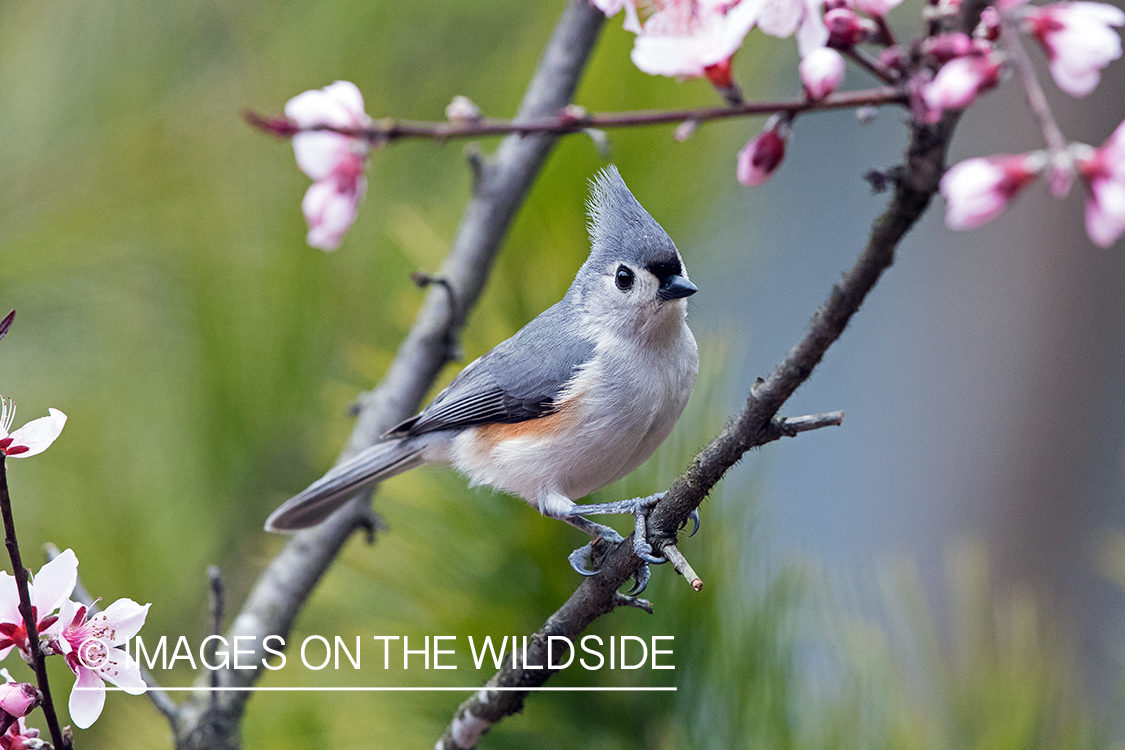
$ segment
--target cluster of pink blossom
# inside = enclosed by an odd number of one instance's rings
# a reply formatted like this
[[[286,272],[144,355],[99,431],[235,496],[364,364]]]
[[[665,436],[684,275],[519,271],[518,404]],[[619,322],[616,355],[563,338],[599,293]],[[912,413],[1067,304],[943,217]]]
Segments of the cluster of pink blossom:
[[[903,88],[909,95],[913,116],[919,123],[938,123],[946,111],[966,109],[984,92],[998,85],[1010,62],[997,45],[1005,28],[1019,29],[1036,39],[1048,56],[1051,74],[1059,87],[1076,98],[1087,95],[1098,85],[1102,69],[1122,55],[1121,39],[1113,27],[1125,26],[1125,11],[1100,2],[1061,2],[1039,7],[1027,6],[1027,0],[1004,0],[986,9],[974,34],[947,32],[922,39],[907,49],[898,44],[884,16],[902,0],[670,0],[639,9],[636,0],[590,0],[609,17],[625,9],[625,28],[637,35],[631,57],[638,68],[651,74],[685,78],[706,77],[727,96],[738,89],[731,77],[731,59],[752,27],[779,38],[796,35],[801,61],[798,69],[807,100],[817,102],[835,91],[844,80],[845,55],[858,60],[886,82]],[[1013,197],[1039,174],[1050,167],[1052,192],[1066,194],[1075,173],[1086,181],[1088,195],[1086,217],[1088,234],[1097,245],[1109,246],[1125,231],[1125,122],[1100,149],[1074,143],[1063,153],[1038,152],[967,160],[949,170],[940,186],[948,205],[947,225],[958,230],[979,226],[999,214]],[[760,134],[738,153],[736,176],[742,184],[755,187],[766,182],[782,161],[793,115],[784,113],[771,117]],[[961,0],[941,0],[929,11],[936,16],[958,12]],[[858,45],[878,46],[877,57],[866,57]]]
[[[665,0],[647,3],[636,0],[589,0],[609,17],[624,12],[624,28],[636,35],[631,57],[639,69],[653,75],[707,79],[734,105],[742,101],[732,74],[731,60],[753,28],[774,37],[795,37],[801,59],[798,71],[807,102],[814,104],[833,94],[845,80],[845,59],[850,57],[908,99],[915,122],[937,124],[946,112],[966,109],[982,93],[998,85],[1011,62],[998,45],[1003,34],[1021,31],[1038,40],[1049,58],[1051,75],[1062,89],[1075,97],[1087,95],[1097,86],[1102,70],[1123,53],[1116,27],[1125,25],[1125,12],[1106,3],[1078,1],[1031,7],[1026,0],[1004,0],[986,9],[974,34],[944,31],[906,45],[899,44],[885,16],[902,0]],[[1052,192],[1064,195],[1076,175],[1084,179],[1088,188],[1087,229],[1094,243],[1109,246],[1125,231],[1125,149],[1116,133],[1099,149],[1077,143],[1064,150],[970,160],[949,170],[940,187],[948,205],[947,224],[957,229],[975,227],[995,217],[1022,188],[1045,170],[1050,170]],[[354,220],[367,185],[363,174],[370,145],[362,130],[372,124],[357,86],[340,80],[322,89],[303,92],[286,103],[286,119],[265,126],[292,137],[298,166],[314,180],[302,202],[310,246],[334,250]],[[757,186],[767,182],[783,160],[794,112],[782,112],[768,120],[762,132],[738,153],[736,175],[741,184]],[[479,109],[466,100],[446,111],[451,122],[468,122],[480,117]],[[957,14],[962,0],[936,0],[926,11],[932,20]]]
[[[80,728],[87,728],[100,716],[105,700],[105,680],[135,695],[146,691],[138,663],[119,647],[135,636],[143,625],[150,605],[140,605],[130,599],[119,599],[103,611],[91,615],[86,607],[69,600],[77,583],[77,556],[68,549],[43,566],[28,582],[28,592],[36,633],[29,634],[22,615],[16,578],[0,570],[0,660],[16,649],[30,664],[34,649],[39,655],[61,654],[77,678],[69,700],[70,719]],[[47,449],[61,433],[67,417],[57,409],[49,409],[49,416],[34,420],[10,432],[16,405],[9,399],[0,397],[0,460],[33,456]],[[37,730],[27,728],[21,719],[42,700],[34,685],[12,681],[4,670],[5,681],[0,687],[0,750],[41,746]]]
[[[329,126],[343,129],[368,127],[372,119],[365,113],[362,95],[354,83],[337,81],[323,89],[306,91],[291,99],[284,107],[285,115],[302,130],[292,137],[297,166],[314,181],[307,191],[302,202],[302,210],[309,228],[307,239],[309,245],[326,251],[337,249],[344,235],[354,222],[366,189],[364,173],[369,146],[365,139],[325,130],[306,130],[320,126]]]
[[[74,603],[70,598],[77,581],[78,560],[72,550],[66,550],[45,565],[29,582],[29,592],[37,631],[33,637],[28,634],[19,610],[19,598],[15,579],[5,572],[0,572],[0,659],[16,648],[25,661],[31,662],[33,647],[42,655],[61,654],[77,678],[68,702],[71,720],[80,728],[87,728],[100,716],[105,700],[105,680],[132,694],[142,694],[146,689],[138,663],[120,647],[138,633],[147,615],[150,604],[141,605],[130,599],[119,599],[103,611],[90,615],[86,606]],[[12,711],[13,705],[4,703],[0,692],[0,707],[14,717],[22,716],[39,703],[14,705],[23,711]],[[15,685],[24,694],[36,695],[34,686],[9,682],[8,691],[16,693]]]
[[[1037,151],[1021,154],[972,158],[954,165],[943,177],[940,188],[947,203],[947,225],[955,229],[968,229],[984,224],[1002,212],[1020,190],[1044,172],[1048,172],[1051,192],[1060,197],[1067,195],[1075,174],[1084,180],[1087,189],[1086,228],[1091,241],[1104,248],[1113,244],[1125,231],[1125,125],[1124,121],[1099,149],[1079,142],[1051,151]],[[1022,0],[1007,0],[984,14],[978,36],[991,41],[1004,32],[1001,18],[1010,18],[1040,43],[1049,58],[1051,76],[1062,90],[1075,97],[1086,96],[1096,88],[1103,69],[1123,54],[1121,40],[1114,28],[1125,25],[1125,12],[1113,6],[1095,2],[1063,2],[1040,7],[1027,7]],[[986,87],[995,75],[988,71],[976,74]],[[935,84],[943,71],[962,57],[947,64],[937,76]]]

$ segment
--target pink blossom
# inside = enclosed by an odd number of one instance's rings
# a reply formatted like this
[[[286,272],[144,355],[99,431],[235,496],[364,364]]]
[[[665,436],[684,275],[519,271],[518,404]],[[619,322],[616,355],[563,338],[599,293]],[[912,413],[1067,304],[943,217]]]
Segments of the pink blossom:
[[[969,55],[974,52],[974,44],[972,39],[966,34],[962,32],[948,32],[924,39],[921,45],[921,51],[931,56],[940,64],[944,64],[953,59]]]
[[[25,716],[31,710],[40,704],[40,696],[36,687],[27,683],[8,681],[0,684],[0,711],[13,718]]]
[[[151,604],[141,605],[130,599],[119,599],[102,611],[87,618],[87,608],[66,600],[60,612],[57,646],[77,678],[69,700],[69,710],[72,721],[80,728],[88,728],[99,716],[104,706],[105,694],[104,681],[109,681],[132,695],[145,693],[147,686],[140,674],[140,666],[125,650],[115,647],[126,643],[136,635],[144,623]]]
[[[299,168],[314,180],[301,205],[309,228],[307,243],[324,251],[338,248],[344,234],[354,221],[366,190],[366,182],[363,176],[369,146],[365,138],[328,131],[303,131],[293,136],[294,151]],[[322,89],[306,91],[290,100],[285,107],[285,115],[303,129],[326,125],[341,128],[363,128],[371,125],[371,119],[365,112],[361,93],[353,83],[338,81]]]
[[[835,50],[825,47],[819,47],[808,53],[801,61],[799,65],[799,73],[808,98],[813,101],[817,101],[834,92],[843,81],[845,74],[845,62],[841,54]]]
[[[1079,173],[1087,182],[1086,223],[1087,232],[1093,242],[1100,247],[1110,247],[1125,231],[1125,121],[1115,130],[1101,147],[1076,159],[1076,166]]]
[[[976,38],[991,42],[997,40],[1000,36],[1002,25],[1000,13],[995,6],[988,6],[981,10],[980,21],[977,28],[973,33]]]
[[[49,416],[33,420],[13,432],[9,432],[13,421],[16,408],[15,402],[8,398],[0,397],[0,455],[11,457],[28,457],[36,455],[47,449],[61,433],[67,418],[65,414],[53,408],[49,408]]]
[[[1029,9],[1027,19],[1032,34],[1039,40],[1050,60],[1050,70],[1058,86],[1073,96],[1082,97],[1092,92],[1099,82],[1101,71],[1112,61],[1122,57],[1122,45],[1118,33],[1111,28],[1125,25],[1125,12],[1111,5],[1097,2],[1067,2]]]
[[[673,0],[664,4],[647,19],[635,41],[631,56],[634,64],[645,73],[674,77],[708,77],[711,69],[721,76],[716,85],[729,86],[729,61],[755,23],[757,8],[756,0],[740,2]],[[724,68],[727,73],[726,80],[721,80]]]
[[[624,29],[638,35],[642,30],[637,11],[635,0],[591,0],[592,4],[604,13],[607,18],[611,18],[624,8],[625,12]]]
[[[941,179],[939,188],[947,204],[946,223],[949,228],[957,230],[971,229],[986,223],[1000,214],[1019,191],[1033,180],[1046,165],[1046,157],[1041,151],[1029,154],[1013,155],[997,155],[992,157],[967,159],[951,167]]]
[[[859,10],[872,16],[884,16],[891,9],[901,4],[902,0],[856,0],[856,6]]]
[[[816,48],[826,46],[829,36],[822,13],[822,0],[751,0],[757,8],[756,26],[764,33],[781,39],[796,35],[799,54],[803,57]]]
[[[985,54],[973,54],[953,59],[941,67],[934,79],[922,87],[921,96],[927,110],[927,120],[932,123],[940,120],[943,111],[962,109],[971,105],[979,94],[996,86],[999,82],[1003,65],[1001,57],[997,53],[992,52]]]
[[[43,566],[28,582],[29,597],[37,627],[35,642],[38,648],[39,634],[47,634],[58,618],[52,614],[69,598],[77,581],[77,559],[72,550],[68,549]],[[30,659],[30,642],[19,607],[19,597],[15,578],[0,570],[0,659],[5,658],[13,647],[17,647],[26,661]]]
[[[738,181],[743,185],[757,187],[768,181],[779,165],[784,157],[788,130],[788,121],[775,118],[770,119],[761,133],[749,142],[738,154],[736,174]]]
[[[310,246],[327,251],[338,248],[344,236],[358,215],[358,207],[366,192],[366,180],[363,176],[364,161],[362,157],[353,154],[341,161],[336,172],[327,178],[314,182],[307,191],[302,201],[302,210],[309,227],[307,242]]]
[[[25,720],[21,717],[16,720],[0,738],[0,750],[38,750],[48,745],[40,737],[40,733],[38,729],[26,727]]]
[[[823,19],[828,35],[828,44],[836,48],[846,49],[868,40],[878,33],[878,28],[871,20],[860,17],[852,8],[842,7],[832,9],[825,13]]]

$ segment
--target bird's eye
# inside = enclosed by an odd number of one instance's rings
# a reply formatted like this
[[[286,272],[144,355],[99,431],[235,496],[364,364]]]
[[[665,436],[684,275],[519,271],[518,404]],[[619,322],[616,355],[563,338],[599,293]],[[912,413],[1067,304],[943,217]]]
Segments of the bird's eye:
[[[634,280],[634,274],[630,269],[623,265],[617,268],[615,279],[616,287],[623,291],[627,291],[632,287]]]

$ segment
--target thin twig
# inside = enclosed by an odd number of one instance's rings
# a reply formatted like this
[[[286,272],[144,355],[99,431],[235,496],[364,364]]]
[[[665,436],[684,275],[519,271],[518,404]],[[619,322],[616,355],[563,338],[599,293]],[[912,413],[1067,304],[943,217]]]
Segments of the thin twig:
[[[859,50],[853,47],[841,50],[841,52],[850,59],[875,77],[889,84],[893,84],[897,79],[895,74],[885,65],[880,61],[869,57]]]
[[[778,428],[784,436],[792,437],[797,434],[830,426],[838,426],[842,425],[844,414],[841,410],[824,414],[785,418],[778,420]]]
[[[876,15],[873,17],[878,29],[881,37],[881,41],[889,47],[897,45],[895,34],[883,15]]]
[[[5,533],[5,543],[11,560],[19,598],[18,609],[23,619],[32,667],[36,675],[37,686],[42,696],[41,708],[54,746],[60,750],[72,747],[64,736],[53,705],[46,669],[45,660],[40,648],[39,634],[36,616],[30,601],[28,581],[29,571],[23,566],[17,540],[9,492],[6,477],[6,459],[0,455],[0,514],[3,518]]]
[[[701,591],[703,587],[703,583],[690,564],[679,550],[676,544],[669,543],[662,546],[658,551],[663,555],[672,563],[674,569],[684,577],[695,591]]]
[[[1068,142],[1053,114],[1032,62],[1021,41],[1019,23],[1012,13],[1004,13],[1001,17],[1002,28],[1001,41],[1024,86],[1028,101],[1039,125],[1048,149],[1050,159],[1054,172],[1053,181],[1057,180],[1069,189],[1073,167],[1068,148]]]
[[[318,125],[303,129],[284,117],[268,117],[252,112],[243,113],[245,118],[252,126],[286,137],[309,131],[328,131],[365,139],[374,144],[381,144],[404,138],[425,138],[441,141],[457,138],[472,138],[491,135],[570,134],[591,128],[604,129],[680,123],[687,121],[698,123],[723,119],[784,112],[795,114],[811,111],[825,111],[879,105],[906,103],[905,93],[891,86],[834,94],[818,101],[796,100],[765,102],[744,102],[736,106],[714,107],[674,110],[645,110],[597,115],[565,111],[545,117],[510,120],[485,118],[469,121],[416,121],[387,118],[377,120],[371,127],[343,127],[328,125]],[[852,57],[882,80],[891,83],[896,79],[882,64],[857,55]]]

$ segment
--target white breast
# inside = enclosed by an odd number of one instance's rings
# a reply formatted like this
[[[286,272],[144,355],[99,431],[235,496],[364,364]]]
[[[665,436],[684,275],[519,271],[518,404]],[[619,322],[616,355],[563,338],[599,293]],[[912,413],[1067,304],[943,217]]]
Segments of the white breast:
[[[693,335],[681,320],[662,340],[648,341],[642,347],[637,341],[604,335],[591,362],[585,366],[561,400],[559,418],[549,431],[534,431],[489,445],[477,438],[482,428],[466,431],[452,440],[447,461],[470,478],[472,485],[485,485],[523,497],[534,506],[545,493],[558,493],[575,501],[627,475],[645,461],[669,434],[686,405],[698,370],[698,353]]]

